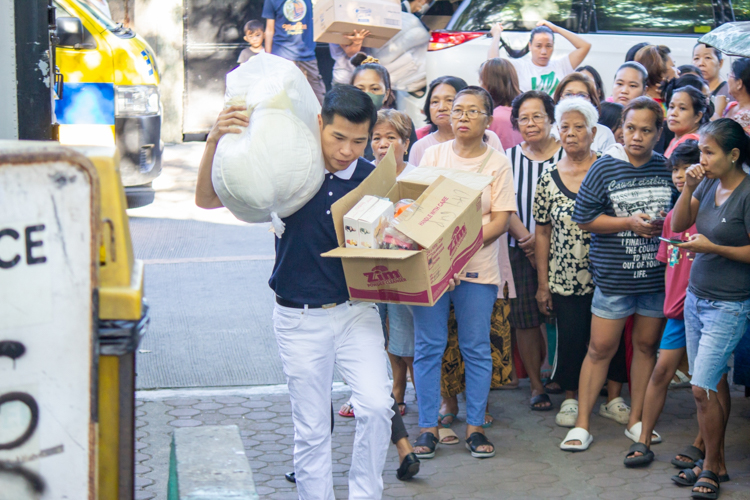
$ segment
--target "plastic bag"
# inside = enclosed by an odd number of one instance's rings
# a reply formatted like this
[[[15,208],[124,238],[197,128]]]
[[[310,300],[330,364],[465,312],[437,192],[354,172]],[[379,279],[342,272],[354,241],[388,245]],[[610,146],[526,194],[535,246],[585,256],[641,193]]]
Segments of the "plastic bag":
[[[379,59],[380,63],[388,69],[391,78],[391,82],[393,90],[414,91],[423,88],[426,84],[426,56],[430,38],[430,34],[417,17],[409,13],[402,13],[402,30],[380,48],[373,52],[373,56]]]
[[[414,215],[419,206],[412,200],[403,199],[396,204],[400,213],[395,218],[391,220],[378,237],[379,246],[381,249],[404,250],[420,250],[421,248],[416,242],[397,229],[400,222],[408,220]]]
[[[240,134],[227,134],[220,140],[214,158],[212,177],[213,186],[220,200],[238,219],[248,222],[272,222],[276,235],[281,237],[284,229],[281,219],[294,213],[307,203],[318,191],[324,180],[324,168],[317,117],[321,110],[319,102],[302,72],[291,62],[279,57],[261,53],[227,74],[225,100],[227,106],[237,103],[246,103],[250,116],[250,125]]]

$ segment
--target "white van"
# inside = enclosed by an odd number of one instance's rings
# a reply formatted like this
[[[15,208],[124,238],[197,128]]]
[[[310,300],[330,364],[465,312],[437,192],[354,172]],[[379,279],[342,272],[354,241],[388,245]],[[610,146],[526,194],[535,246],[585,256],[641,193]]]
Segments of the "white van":
[[[471,84],[478,84],[479,67],[486,59],[491,40],[488,36],[490,25],[501,21],[506,29],[502,36],[513,48],[522,48],[529,40],[529,31],[543,18],[576,33],[593,45],[583,64],[592,66],[598,70],[604,82],[605,94],[609,95],[616,70],[624,61],[629,48],[640,42],[669,46],[676,65],[691,64],[692,50],[698,38],[724,22],[750,20],[750,0],[587,0],[438,0],[425,15],[425,21],[432,29],[430,46],[427,57],[427,82],[444,75],[458,76]],[[417,94],[400,93],[398,107],[409,114],[418,128],[425,124],[422,110],[424,97]],[[572,45],[559,35],[555,35],[555,50],[553,59],[565,56],[573,50]],[[507,57],[506,52],[501,48],[500,57]],[[728,66],[725,62],[723,74],[728,74]]]

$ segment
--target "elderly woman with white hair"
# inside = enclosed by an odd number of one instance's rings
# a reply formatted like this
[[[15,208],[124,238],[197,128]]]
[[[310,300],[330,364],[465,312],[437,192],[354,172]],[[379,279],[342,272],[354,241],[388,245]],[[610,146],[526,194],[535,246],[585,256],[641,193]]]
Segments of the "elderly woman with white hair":
[[[582,230],[571,220],[578,191],[585,176],[599,156],[592,149],[598,118],[596,108],[586,100],[577,97],[561,100],[555,108],[555,120],[559,128],[561,144],[565,154],[556,164],[545,170],[538,180],[532,213],[536,223],[536,242],[535,246],[538,280],[537,301],[540,312],[545,315],[557,314],[557,346],[554,379],[566,393],[555,423],[564,427],[574,427],[578,413],[577,394],[580,370],[587,351],[591,327],[591,306],[594,290],[589,264],[590,233]]]

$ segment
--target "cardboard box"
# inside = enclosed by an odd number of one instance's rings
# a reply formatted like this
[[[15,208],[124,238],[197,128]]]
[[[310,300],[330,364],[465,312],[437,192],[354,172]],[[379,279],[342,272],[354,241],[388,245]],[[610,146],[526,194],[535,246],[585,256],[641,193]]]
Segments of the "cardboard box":
[[[369,195],[362,198],[344,217],[344,221],[345,241],[346,247],[359,247],[359,218],[366,213],[369,208],[379,201],[379,198]]]
[[[396,165],[392,148],[374,171],[355,189],[335,203],[331,209],[340,247],[324,254],[323,257],[341,258],[350,296],[354,300],[432,306],[445,293],[454,274],[460,273],[483,244],[481,198],[481,190],[491,183],[493,177],[474,174],[481,189],[474,189],[442,176],[430,184],[415,180],[396,182]],[[420,205],[414,216],[400,224],[398,229],[425,249],[416,251],[356,248],[345,248],[344,215],[367,194],[389,198],[393,202],[406,198],[413,199]]]
[[[313,9],[314,38],[316,42],[334,43],[345,46],[351,42],[344,36],[352,34],[354,30],[368,29],[370,34],[363,42],[364,47],[380,48],[391,38],[401,30],[401,6],[399,0],[318,0]]]
[[[362,248],[378,248],[377,235],[380,230],[381,225],[387,225],[387,221],[393,219],[394,213],[394,204],[390,200],[378,199],[376,203],[368,209],[366,213],[361,216],[359,220],[359,242],[358,246]],[[382,221],[385,216],[386,221]]]

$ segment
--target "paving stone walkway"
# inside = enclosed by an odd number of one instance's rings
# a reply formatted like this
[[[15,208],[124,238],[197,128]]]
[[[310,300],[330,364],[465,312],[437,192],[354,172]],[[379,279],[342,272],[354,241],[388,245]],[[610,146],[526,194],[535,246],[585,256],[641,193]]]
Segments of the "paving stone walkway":
[[[527,405],[528,388],[522,386],[520,390],[491,392],[490,400],[495,422],[487,434],[497,447],[497,457],[484,460],[473,459],[463,445],[439,447],[436,459],[423,461],[419,475],[411,482],[399,482],[394,475],[399,461],[394,446],[390,448],[384,474],[384,498],[405,498],[438,500],[482,498],[531,500],[554,498],[618,500],[690,498],[690,489],[676,487],[668,478],[678,471],[668,462],[674,454],[692,441],[697,425],[693,400],[689,389],[671,390],[658,429],[665,442],[653,446],[657,460],[644,469],[626,469],[621,463],[631,443],[623,434],[624,426],[598,416],[592,418],[593,445],[587,452],[573,454],[560,451],[557,447],[568,430],[555,426],[555,412],[531,412]],[[297,499],[296,489],[282,475],[292,469],[293,435],[289,397],[276,387],[263,394],[263,388],[218,390],[211,394],[205,389],[193,397],[183,390],[180,397],[162,399],[146,392],[139,393],[137,411],[136,500],[166,499],[171,432],[175,427],[238,424],[261,499]],[[721,499],[750,499],[750,399],[735,391],[726,445],[728,468],[732,481],[721,486]],[[336,416],[333,444],[333,467],[336,498],[347,498],[347,476],[355,427],[354,420]],[[417,431],[417,408],[412,390],[407,393],[408,413],[404,420],[415,438]],[[333,394],[335,409],[347,400],[348,390],[338,387]],[[460,438],[464,437],[464,404],[461,400],[459,418],[454,427]],[[552,396],[558,408],[563,396]]]

